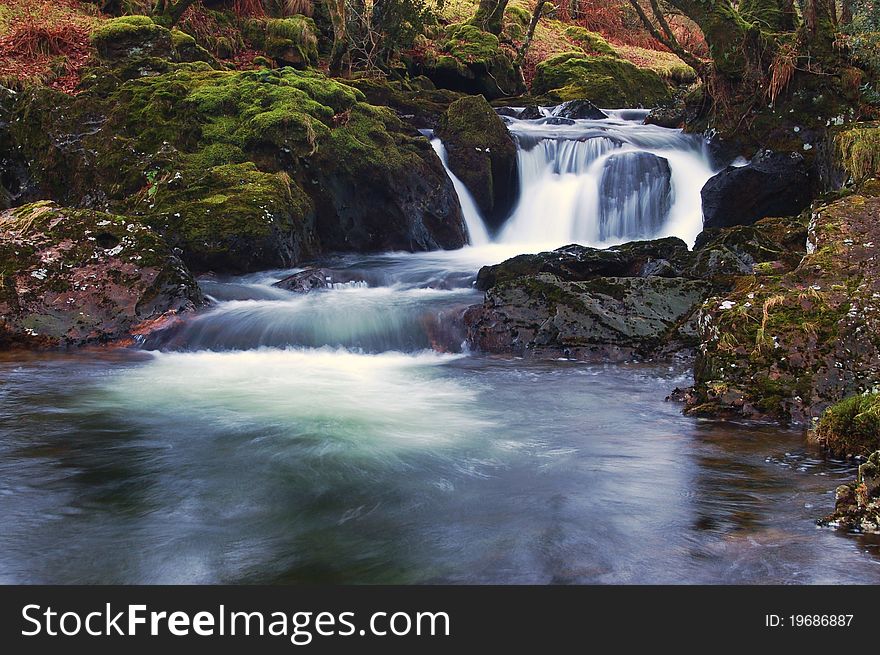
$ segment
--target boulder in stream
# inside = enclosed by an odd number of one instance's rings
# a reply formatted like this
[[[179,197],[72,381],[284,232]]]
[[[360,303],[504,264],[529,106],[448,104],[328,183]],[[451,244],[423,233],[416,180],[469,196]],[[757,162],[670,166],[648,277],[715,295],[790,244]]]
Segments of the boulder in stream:
[[[746,166],[729,166],[708,180],[701,192],[705,228],[712,228],[751,224],[762,218],[773,216],[779,217],[796,216],[810,205],[812,197],[812,187],[810,174],[804,158],[799,153],[783,153],[766,150],[758,153]]]

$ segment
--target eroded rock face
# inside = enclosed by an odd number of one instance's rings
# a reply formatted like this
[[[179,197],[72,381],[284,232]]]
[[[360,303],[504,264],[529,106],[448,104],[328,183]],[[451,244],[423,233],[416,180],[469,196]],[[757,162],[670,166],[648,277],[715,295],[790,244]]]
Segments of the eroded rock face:
[[[460,99],[451,105],[440,121],[436,134],[443,142],[448,155],[448,165],[453,172],[468,188],[489,227],[497,230],[513,209],[519,194],[519,179],[517,169],[517,147],[503,122],[482,96],[470,96]]]
[[[148,228],[127,218],[93,211],[65,209],[48,202],[40,202],[0,213],[0,281],[0,348],[77,346],[113,341],[149,331],[162,323],[203,303],[204,299],[194,278],[161,238]]]
[[[705,228],[712,228],[751,224],[765,217],[796,216],[809,207],[812,197],[812,184],[810,174],[804,158],[799,153],[776,153],[769,151],[762,151],[755,156],[748,165],[739,167],[729,166],[708,180],[701,192]]]
[[[832,403],[872,388],[880,377],[880,307],[880,260],[877,253],[880,231],[876,218],[880,209],[880,200],[869,187],[859,193],[815,209],[809,231],[809,253],[792,271],[763,270],[755,278],[741,278],[734,290],[710,299],[702,309],[700,321],[701,345],[695,368],[695,395],[690,404],[690,412],[711,414],[728,413],[806,423]]]

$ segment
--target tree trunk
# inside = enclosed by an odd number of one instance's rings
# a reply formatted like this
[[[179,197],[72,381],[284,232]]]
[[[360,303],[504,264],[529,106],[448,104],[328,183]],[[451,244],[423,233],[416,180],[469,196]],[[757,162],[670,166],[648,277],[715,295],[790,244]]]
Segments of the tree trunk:
[[[533,38],[536,27],[543,13],[543,10],[548,0],[538,0],[532,15],[524,41],[517,55],[515,62],[516,66],[521,67],[527,54],[528,49]]]
[[[338,76],[343,74],[344,70],[344,61],[348,52],[347,21],[345,0],[326,0],[328,11],[330,17],[333,30],[333,43],[329,65],[329,70],[332,75]]]
[[[195,0],[179,0],[175,3],[167,2],[161,3],[164,5],[164,9],[163,13],[170,17],[170,23],[172,27],[178,23],[182,16],[189,7],[194,4]]]
[[[470,22],[484,31],[497,35],[501,33],[503,26],[503,18],[509,0],[480,0],[478,8],[474,16]]]

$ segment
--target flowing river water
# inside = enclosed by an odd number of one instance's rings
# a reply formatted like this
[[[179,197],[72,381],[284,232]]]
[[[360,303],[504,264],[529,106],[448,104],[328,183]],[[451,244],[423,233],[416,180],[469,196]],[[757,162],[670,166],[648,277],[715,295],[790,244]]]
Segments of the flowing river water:
[[[521,201],[497,235],[486,231],[466,190],[454,177],[474,244],[459,251],[338,256],[319,262],[350,282],[304,295],[271,286],[291,270],[201,281],[212,306],[131,349],[8,356],[0,360],[0,582],[87,583],[442,583],[851,583],[880,581],[880,541],[817,528],[814,520],[832,509],[834,486],[852,477],[852,468],[807,451],[800,433],[763,425],[708,421],[682,416],[679,406],[664,400],[672,388],[689,384],[687,365],[664,362],[606,366],[567,361],[508,360],[467,352],[460,317],[464,307],[482,300],[471,284],[480,265],[570,242],[601,244],[673,234],[692,242],[700,228],[699,189],[713,171],[699,139],[642,124],[639,112],[612,112],[606,121],[559,121],[551,113],[534,121],[507,120],[520,145]]]

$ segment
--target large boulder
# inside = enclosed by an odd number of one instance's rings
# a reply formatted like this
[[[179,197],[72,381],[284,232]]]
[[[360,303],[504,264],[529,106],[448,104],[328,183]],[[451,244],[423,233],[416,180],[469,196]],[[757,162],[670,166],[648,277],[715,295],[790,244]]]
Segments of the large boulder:
[[[665,223],[672,204],[671,171],[667,159],[647,152],[625,152],[609,156],[606,161],[599,186],[600,209],[598,218],[600,240],[624,239],[629,236],[638,235],[643,237],[656,234]]]
[[[469,24],[453,24],[448,27],[438,52],[430,52],[413,65],[414,73],[427,75],[437,87],[472,94],[481,94],[490,100],[502,97],[519,95],[525,90],[519,72],[513,63],[513,52],[502,46],[497,36]]]
[[[0,213],[0,348],[77,346],[113,341],[148,331],[168,319],[192,310],[204,301],[196,281],[178,258],[158,235],[148,228],[129,218],[92,211],[62,208],[50,202],[40,202]]]
[[[631,242],[606,249],[600,249],[574,244],[549,252],[516,256],[497,265],[485,266],[479,271],[476,283],[478,289],[487,290],[497,285],[510,282],[520,277],[548,273],[563,281],[583,281],[599,276],[622,277],[642,277],[650,275],[671,277],[682,276],[690,263],[687,245],[680,239],[672,237],[651,241]]]
[[[465,314],[469,343],[487,352],[536,357],[564,357],[592,361],[621,361],[666,355],[697,344],[695,314],[709,291],[708,283],[683,278],[645,277],[598,277],[582,282],[566,282],[547,272],[523,277],[495,286],[487,292],[485,302],[470,309]]]
[[[876,337],[880,328],[880,312],[875,299],[880,295],[880,259],[875,255],[880,233],[876,217],[880,211],[880,197],[870,194],[878,189],[869,189],[814,209],[808,235],[808,253],[792,271],[755,268],[756,275],[738,278],[738,285],[708,300],[700,317],[701,344],[695,367],[695,386],[688,410],[699,414],[733,414],[803,423],[819,417],[825,408],[847,396],[873,389],[880,380],[880,344]]]
[[[552,100],[559,101],[586,99],[602,108],[652,107],[670,102],[671,89],[655,71],[639,68],[630,62],[611,55],[589,56],[581,52],[569,52],[553,56],[538,64],[531,88],[532,95],[542,95]]]
[[[517,167],[517,146],[503,122],[482,96],[467,96],[453,103],[442,117],[436,133],[445,145],[450,169],[467,187],[490,228],[497,229],[511,213],[519,194],[519,181]]]
[[[766,150],[760,152],[745,166],[729,166],[708,180],[701,191],[705,228],[752,224],[759,219],[771,216],[796,216],[809,206],[812,198],[812,186],[810,173],[803,157],[797,153],[780,153]]]
[[[69,206],[83,206],[137,217],[163,234],[193,271],[237,272],[292,266],[325,250],[420,250],[461,247],[466,241],[466,229],[453,185],[427,140],[387,109],[367,104],[362,92],[310,70],[291,69],[242,71],[215,70],[205,62],[181,63],[163,60],[165,68],[131,80],[118,76],[123,64],[96,68],[90,84],[74,97],[39,88],[31,88],[17,98],[9,132],[17,151],[30,163],[30,173],[41,196]]]

